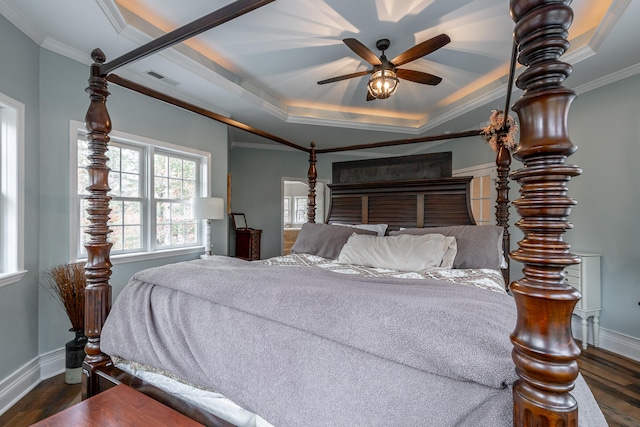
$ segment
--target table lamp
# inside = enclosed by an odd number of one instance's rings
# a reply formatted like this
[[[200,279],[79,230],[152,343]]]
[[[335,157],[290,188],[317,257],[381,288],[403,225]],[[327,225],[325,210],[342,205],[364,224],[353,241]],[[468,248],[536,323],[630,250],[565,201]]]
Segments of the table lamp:
[[[193,219],[205,219],[207,220],[205,256],[212,256],[211,247],[211,222],[215,219],[224,219],[224,199],[216,197],[191,198],[191,211]]]

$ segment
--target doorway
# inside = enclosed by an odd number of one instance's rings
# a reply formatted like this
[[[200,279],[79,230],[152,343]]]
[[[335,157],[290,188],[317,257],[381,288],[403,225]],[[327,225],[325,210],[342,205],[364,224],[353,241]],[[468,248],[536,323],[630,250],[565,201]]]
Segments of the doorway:
[[[292,247],[302,226],[307,220],[307,209],[309,188],[307,178],[286,178],[282,177],[281,225],[282,231],[281,235],[282,251],[283,256],[289,254]],[[325,217],[325,207],[327,204],[327,193],[325,190],[329,181],[318,179],[316,185],[316,212],[315,223],[324,223]]]

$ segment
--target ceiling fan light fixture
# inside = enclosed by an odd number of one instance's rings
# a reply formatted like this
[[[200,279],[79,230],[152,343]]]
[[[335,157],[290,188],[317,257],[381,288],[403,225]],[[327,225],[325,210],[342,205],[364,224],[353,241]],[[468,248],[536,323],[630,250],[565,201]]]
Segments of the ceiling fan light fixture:
[[[395,93],[398,87],[399,81],[396,74],[392,69],[383,68],[376,71],[372,74],[367,86],[371,96],[377,99],[384,99],[388,98]]]

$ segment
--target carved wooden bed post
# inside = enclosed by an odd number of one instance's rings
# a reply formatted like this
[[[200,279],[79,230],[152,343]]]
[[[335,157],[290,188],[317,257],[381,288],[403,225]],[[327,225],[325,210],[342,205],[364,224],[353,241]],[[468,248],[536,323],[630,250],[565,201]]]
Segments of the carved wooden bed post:
[[[519,379],[514,386],[514,426],[577,426],[578,412],[577,403],[571,394],[578,371],[577,359],[581,353],[571,334],[571,313],[581,295],[564,281],[564,270],[566,266],[579,263],[579,258],[569,253],[570,247],[562,238],[565,231],[572,227],[567,218],[576,202],[567,196],[567,181],[581,173],[578,167],[563,163],[576,149],[569,139],[567,129],[567,114],[575,93],[561,86],[571,71],[571,67],[557,59],[568,49],[567,32],[573,17],[569,0],[511,0],[511,14],[516,22],[515,37],[519,47],[519,62],[527,67],[518,79],[517,86],[525,91],[513,108],[518,113],[522,138],[514,156],[524,164],[522,168],[513,172],[511,176],[521,184],[521,196],[514,204],[522,218],[517,225],[525,234],[517,250],[511,253],[512,258],[524,264],[524,278],[510,284],[518,310],[517,325],[510,338],[515,348],[512,353]]]
[[[317,174],[316,165],[317,161],[316,154],[315,142],[311,141],[311,148],[309,158],[308,181],[309,192],[308,193],[308,201],[307,222],[311,223],[315,223],[316,209],[316,190]]]
[[[507,148],[501,143],[496,157],[497,173],[497,179],[496,186],[497,190],[496,207],[496,225],[503,227],[503,249],[508,267],[502,270],[506,285],[508,286],[510,279],[510,260],[508,256],[510,249],[510,237],[508,221],[509,219],[509,193],[508,178],[511,162],[511,154]]]
[[[109,203],[111,197],[106,194],[110,191],[108,184],[109,169],[106,164],[108,159],[106,155],[111,127],[111,122],[106,106],[106,99],[108,95],[106,76],[100,74],[100,64],[104,63],[106,57],[101,50],[97,49],[91,53],[94,63],[91,67],[91,74],[86,92],[90,95],[91,102],[85,117],[85,122],[88,132],[90,164],[87,168],[89,176],[89,182],[87,199],[89,203],[87,211],[90,224],[88,228],[89,239],[85,246],[87,250],[85,304],[85,331],[88,341],[85,347],[86,357],[83,363],[83,399],[99,393],[95,369],[111,362],[110,358],[100,350],[100,336],[102,328],[111,306],[111,286],[108,281],[111,275],[110,249],[112,244],[106,240],[109,231],[107,224],[110,212]]]

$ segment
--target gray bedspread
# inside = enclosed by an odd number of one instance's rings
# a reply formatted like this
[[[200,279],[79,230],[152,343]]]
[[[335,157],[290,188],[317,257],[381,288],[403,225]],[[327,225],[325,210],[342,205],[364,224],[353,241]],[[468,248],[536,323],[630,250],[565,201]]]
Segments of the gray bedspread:
[[[102,350],[109,354],[159,368],[198,386],[215,389],[243,407],[258,414],[275,426],[511,426],[511,385],[515,379],[509,337],[517,319],[511,296],[443,281],[361,277],[306,267],[280,267],[225,257],[214,257],[144,270],[135,275],[116,300],[102,332]],[[584,382],[580,377],[574,394],[581,404],[580,417],[582,427],[607,425]]]

